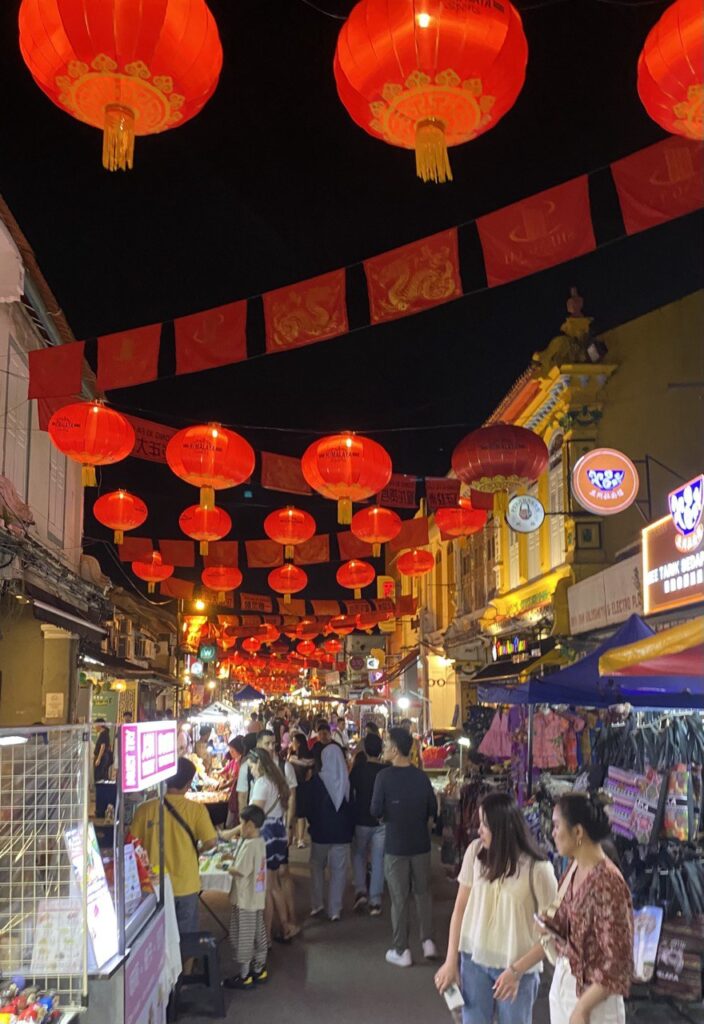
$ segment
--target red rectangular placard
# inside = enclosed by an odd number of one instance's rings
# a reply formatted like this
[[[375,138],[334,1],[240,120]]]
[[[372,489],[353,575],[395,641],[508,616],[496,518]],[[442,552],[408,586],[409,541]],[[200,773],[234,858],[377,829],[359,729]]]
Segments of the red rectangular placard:
[[[371,322],[374,324],[417,313],[460,297],[462,293],[462,284],[460,276],[457,237],[457,229],[453,228],[363,261],[368,287]]]
[[[66,395],[80,393],[81,387],[84,352],[84,342],[78,342],[30,351],[28,356],[29,374],[28,399],[42,399],[59,398]]]
[[[266,351],[272,353],[300,347],[332,338],[347,333],[348,329],[345,288],[345,270],[341,269],[266,293],[262,295],[266,330]]]
[[[294,563],[299,566],[326,563],[330,561],[330,542],[329,535],[316,535],[306,542],[295,546],[294,551]]]
[[[418,547],[422,547],[429,544],[428,521],[427,517],[417,517],[412,519],[404,521],[400,532],[395,539],[388,543],[388,551],[395,552],[410,548]]]
[[[304,479],[301,468],[301,462],[299,458],[267,452],[261,452],[261,484],[262,488],[298,494],[312,494],[311,489]]]
[[[176,374],[193,373],[239,362],[247,358],[246,326],[247,308],[246,299],[203,311],[199,313],[179,318],[174,321],[176,361]]]
[[[247,558],[247,563],[249,568],[274,568],[283,565],[283,547],[270,540],[250,540],[245,542],[245,546]]]
[[[97,385],[102,390],[107,390],[128,387],[155,380],[158,374],[158,364],[161,330],[161,324],[156,324],[103,336],[98,339],[98,364]]]
[[[612,163],[611,168],[627,233],[631,235],[704,207],[704,147],[701,143],[678,137],[672,137],[632,154],[624,159]]]
[[[393,474],[386,488],[376,496],[379,505],[400,508],[416,508],[417,504],[416,497],[416,477],[402,474]]]

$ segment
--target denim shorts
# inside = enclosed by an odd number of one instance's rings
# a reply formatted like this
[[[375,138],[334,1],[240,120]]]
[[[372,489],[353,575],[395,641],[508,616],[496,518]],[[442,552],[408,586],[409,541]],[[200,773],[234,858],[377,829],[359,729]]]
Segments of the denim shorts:
[[[495,1000],[493,992],[494,983],[503,972],[502,968],[491,968],[476,964],[468,954],[462,953],[460,974],[462,995],[465,1002],[462,1012],[462,1024],[493,1024],[495,1012],[498,1024],[531,1024],[533,1008],[538,992],[540,981],[540,974],[536,972],[525,974],[521,977],[517,996],[514,1002]]]

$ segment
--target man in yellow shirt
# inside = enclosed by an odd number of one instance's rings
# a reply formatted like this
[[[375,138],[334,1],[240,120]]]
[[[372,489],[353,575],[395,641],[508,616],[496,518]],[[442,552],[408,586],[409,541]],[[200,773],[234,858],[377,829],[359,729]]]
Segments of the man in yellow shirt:
[[[174,892],[179,932],[183,934],[198,931],[198,899],[200,888],[198,854],[217,845],[217,835],[205,806],[186,799],[185,794],[191,786],[195,773],[195,765],[187,758],[179,758],[177,772],[167,783],[164,817],[164,850],[165,870],[170,876]],[[137,809],[131,825],[131,832],[141,839],[153,867],[159,862],[159,800],[146,801]]]

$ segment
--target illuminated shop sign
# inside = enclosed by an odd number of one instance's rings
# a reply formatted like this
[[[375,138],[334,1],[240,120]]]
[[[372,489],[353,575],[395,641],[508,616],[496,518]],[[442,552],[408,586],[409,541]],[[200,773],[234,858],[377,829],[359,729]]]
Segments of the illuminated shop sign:
[[[492,659],[495,661],[502,657],[512,656],[519,654],[527,653],[529,649],[529,645],[527,640],[516,635],[508,640],[496,640],[492,646]]]
[[[508,505],[506,515],[506,522],[513,531],[520,533],[529,533],[538,529],[544,521],[545,511],[543,505],[536,497],[529,495],[511,497]]]
[[[140,791],[175,775],[178,760],[175,722],[144,722],[122,725],[121,731],[122,788],[124,792]]]
[[[639,486],[639,476],[633,462],[624,454],[616,450],[601,447],[588,452],[578,460],[574,467],[572,475],[572,491],[575,498],[583,508],[598,515],[612,515],[624,511],[632,505],[637,497]]]
[[[696,550],[704,537],[704,526],[702,522],[704,507],[704,473],[670,492],[668,502],[671,518],[677,532],[675,543],[679,551],[684,553]]]
[[[679,531],[671,514],[646,527],[642,532],[644,603],[645,615],[690,605],[704,600],[704,540],[700,521],[687,536]],[[692,516],[688,516],[688,522],[693,522]]]

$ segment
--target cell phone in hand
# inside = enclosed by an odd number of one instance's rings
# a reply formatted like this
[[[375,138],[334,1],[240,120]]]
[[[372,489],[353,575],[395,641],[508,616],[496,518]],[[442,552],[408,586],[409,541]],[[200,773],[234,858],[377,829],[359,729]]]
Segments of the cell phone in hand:
[[[456,984],[452,984],[443,992],[443,996],[450,1011],[453,1011],[464,1006],[464,1001],[460,989]]]

